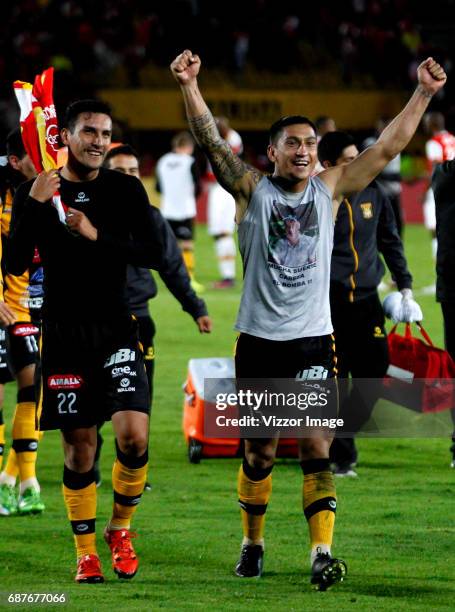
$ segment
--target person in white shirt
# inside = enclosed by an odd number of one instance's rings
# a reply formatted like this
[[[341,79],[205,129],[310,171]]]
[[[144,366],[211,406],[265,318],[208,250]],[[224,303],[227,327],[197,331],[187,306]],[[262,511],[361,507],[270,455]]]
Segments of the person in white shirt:
[[[169,223],[177,239],[182,252],[183,258],[192,282],[193,289],[197,292],[203,291],[203,286],[195,281],[194,274],[195,263],[194,254],[194,220],[196,216],[196,198],[198,182],[195,160],[193,156],[194,148],[194,141],[190,133],[186,131],[175,134],[171,142],[172,151],[159,158],[156,168],[156,184],[157,190],[161,195],[161,213]]]

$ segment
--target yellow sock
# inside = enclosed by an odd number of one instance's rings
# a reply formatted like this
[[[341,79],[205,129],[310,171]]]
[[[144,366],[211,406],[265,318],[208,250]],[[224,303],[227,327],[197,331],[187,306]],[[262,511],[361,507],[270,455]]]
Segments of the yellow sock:
[[[314,459],[302,462],[304,473],[303,496],[303,507],[309,528],[311,547],[324,546],[324,550],[330,549],[332,543],[335,519],[336,505],[336,494],[333,475],[329,468],[329,459]]]
[[[5,426],[3,422],[2,414],[2,410],[0,410],[0,463],[0,471],[1,471],[3,463],[4,450],[5,444]]]
[[[192,278],[194,274],[195,265],[194,250],[184,249],[182,252],[183,259],[189,275]]]
[[[17,458],[15,450],[11,447],[8,453],[4,471],[7,475],[16,479],[19,475],[19,471],[17,462]]]
[[[77,473],[64,466],[63,487],[63,494],[68,517],[71,522],[75,545],[77,558],[87,554],[97,554],[95,529],[97,497],[94,470],[84,473]]]
[[[37,437],[35,420],[36,414],[36,405],[34,401],[21,401],[19,396],[19,401],[16,407],[12,431],[13,443],[13,447],[16,453],[20,480],[22,482],[31,478],[36,478],[36,462],[38,442]],[[30,388],[19,390],[19,395]]]
[[[238,492],[244,538],[247,538],[251,544],[257,544],[262,542],[264,531],[265,519],[265,515],[272,488],[272,479],[271,470],[254,470],[245,462],[241,465],[238,474]],[[259,480],[253,480],[249,476],[262,476],[266,475],[258,472],[268,472],[267,475]],[[259,474],[252,474],[256,471]],[[245,470],[249,473],[248,477]]]
[[[112,517],[109,523],[109,529],[129,529],[131,520],[142,495],[147,476],[148,460],[148,452],[146,451],[142,457],[136,458],[129,457],[122,453],[117,445],[117,458],[114,463],[112,474],[112,481],[114,493],[114,500]]]

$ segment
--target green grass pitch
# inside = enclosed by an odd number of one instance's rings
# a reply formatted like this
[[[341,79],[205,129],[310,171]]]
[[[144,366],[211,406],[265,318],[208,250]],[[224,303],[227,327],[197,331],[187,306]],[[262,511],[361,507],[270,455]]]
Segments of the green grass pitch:
[[[98,499],[98,542],[107,582],[102,585],[77,585],[73,582],[75,566],[73,543],[61,495],[62,453],[57,432],[47,433],[39,449],[38,472],[47,509],[43,515],[26,518],[0,518],[0,609],[39,609],[36,605],[14,606],[6,604],[7,593],[67,593],[68,603],[52,605],[70,610],[182,610],[231,611],[310,610],[407,610],[452,610],[455,596],[453,562],[455,471],[449,468],[449,439],[360,439],[359,478],[337,481],[339,503],[333,552],[348,561],[348,580],[329,593],[315,593],[309,586],[308,541],[307,527],[301,509],[302,476],[297,461],[279,460],[274,471],[274,489],[267,515],[265,569],[262,580],[240,580],[232,574],[238,556],[241,532],[236,496],[237,459],[204,460],[198,465],[189,464],[181,429],[183,386],[189,357],[231,356],[235,335],[232,329],[241,289],[218,292],[207,290],[205,295],[214,324],[213,334],[203,338],[172,296],[160,285],[160,294],[150,305],[157,326],[155,396],[151,426],[150,465],[151,493],[145,493],[133,524],[139,536],[134,542],[140,559],[140,570],[132,582],[121,582],[114,576],[101,532],[111,509],[110,471],[114,455],[110,425],[106,425],[102,462],[103,480]],[[406,250],[417,289],[432,283],[430,238],[422,227],[407,227],[405,236]],[[197,279],[208,286],[216,276],[213,247],[202,226],[197,233]],[[440,311],[432,296],[419,297],[427,329],[437,345],[443,343]],[[9,384],[4,408],[10,423],[15,387]]]

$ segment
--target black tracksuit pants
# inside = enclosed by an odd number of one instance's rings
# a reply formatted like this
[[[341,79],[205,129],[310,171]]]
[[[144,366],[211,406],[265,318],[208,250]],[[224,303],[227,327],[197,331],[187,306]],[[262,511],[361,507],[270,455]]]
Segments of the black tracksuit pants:
[[[359,384],[348,380],[349,373],[353,379],[383,379],[388,366],[388,354],[387,337],[384,327],[384,314],[377,292],[365,298],[352,302],[347,301],[345,296],[340,296],[331,291],[331,312],[334,329],[340,397],[340,410],[339,417],[344,420],[343,430],[350,436],[345,438],[339,436],[341,432],[337,433],[330,450],[330,460],[344,467],[356,462],[357,458],[354,436],[369,419],[379,395],[380,385],[367,384],[360,392]]]
[[[444,335],[445,347],[450,356],[455,360],[455,304],[451,301],[441,301],[441,306],[444,323]],[[455,407],[451,412],[453,422],[455,427]],[[452,435],[452,439],[455,446],[455,429]]]

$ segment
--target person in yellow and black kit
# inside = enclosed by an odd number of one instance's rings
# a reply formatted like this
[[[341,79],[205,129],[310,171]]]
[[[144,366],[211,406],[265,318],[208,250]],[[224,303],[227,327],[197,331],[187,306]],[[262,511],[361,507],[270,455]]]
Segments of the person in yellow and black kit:
[[[63,495],[75,541],[77,561],[76,581],[80,583],[99,583],[104,581],[96,545],[95,527],[97,498],[94,471],[97,425],[111,419],[116,439],[116,458],[112,471],[113,509],[104,535],[111,552],[113,569],[120,578],[132,578],[138,570],[138,560],[131,541],[130,524],[144,487],[148,465],[149,393],[143,357],[138,340],[137,324],[131,315],[126,297],[126,265],[160,268],[167,246],[159,210],[155,213],[139,180],[101,167],[111,141],[112,121],[109,107],[98,100],[80,100],[67,107],[61,140],[68,148],[68,160],[60,171],[43,172],[34,181],[22,185],[16,193],[7,259],[7,270],[13,274],[21,274],[29,267],[36,245],[41,255],[44,271],[44,297],[42,325],[41,368],[41,429],[61,429],[64,449]],[[51,203],[57,189],[67,207],[64,213]]]
[[[343,429],[350,437],[342,438],[339,431],[329,451],[334,474],[341,476],[357,476],[353,469],[357,461],[357,451],[353,435],[368,421],[378,397],[374,392],[366,394],[360,393],[355,383],[349,392],[347,379],[350,373],[353,379],[382,379],[388,367],[388,351],[387,338],[384,326],[384,314],[377,290],[385,271],[381,253],[404,299],[412,299],[412,277],[408,269],[393,210],[387,197],[374,180],[361,192],[346,195],[341,201],[335,224],[331,269],[330,297],[332,321],[334,327],[340,395],[340,416],[344,421]],[[352,137],[344,132],[336,131],[324,135],[318,146],[318,157],[324,168],[349,163],[358,156],[359,152]]]
[[[143,348],[145,365],[149,384],[150,404],[153,397],[153,379],[155,359],[155,350],[154,346],[155,326],[149,310],[148,301],[156,297],[158,290],[154,279],[149,270],[141,267],[129,265],[127,269],[127,297],[131,312],[137,318],[139,338]],[[207,332],[210,325],[207,309],[205,302],[197,296],[191,285],[191,279],[183,260],[181,251],[170,225],[164,220],[162,229],[166,232],[168,248],[162,266],[158,271],[161,278],[169,290],[180,303],[182,307],[194,320],[201,333]],[[136,177],[140,180],[139,159],[137,152],[128,143],[111,148],[104,159],[104,167]],[[97,486],[101,483],[101,478],[99,466],[99,458],[103,440],[101,435],[98,431],[97,449],[95,465],[95,474]],[[150,490],[150,485],[147,480],[145,490]]]
[[[39,254],[35,248],[29,268],[19,278],[8,274],[5,268],[5,258],[2,256],[3,292],[3,299],[0,303],[0,323],[6,327],[7,359],[10,371],[17,380],[18,391],[12,429],[12,446],[9,452],[4,470],[0,475],[0,516],[10,516],[16,514],[23,515],[42,512],[45,508],[40,496],[40,488],[36,475],[36,462],[39,433],[36,429],[35,415],[36,408],[34,380],[38,349],[40,329],[41,309],[43,298],[43,272]],[[9,179],[3,186],[1,228],[3,252],[9,235],[13,196],[19,184],[37,175],[35,169],[23,146],[19,127],[8,135],[6,143],[9,169]],[[19,497],[17,497],[15,486],[17,475],[19,479]],[[7,372],[4,368],[0,372]]]

